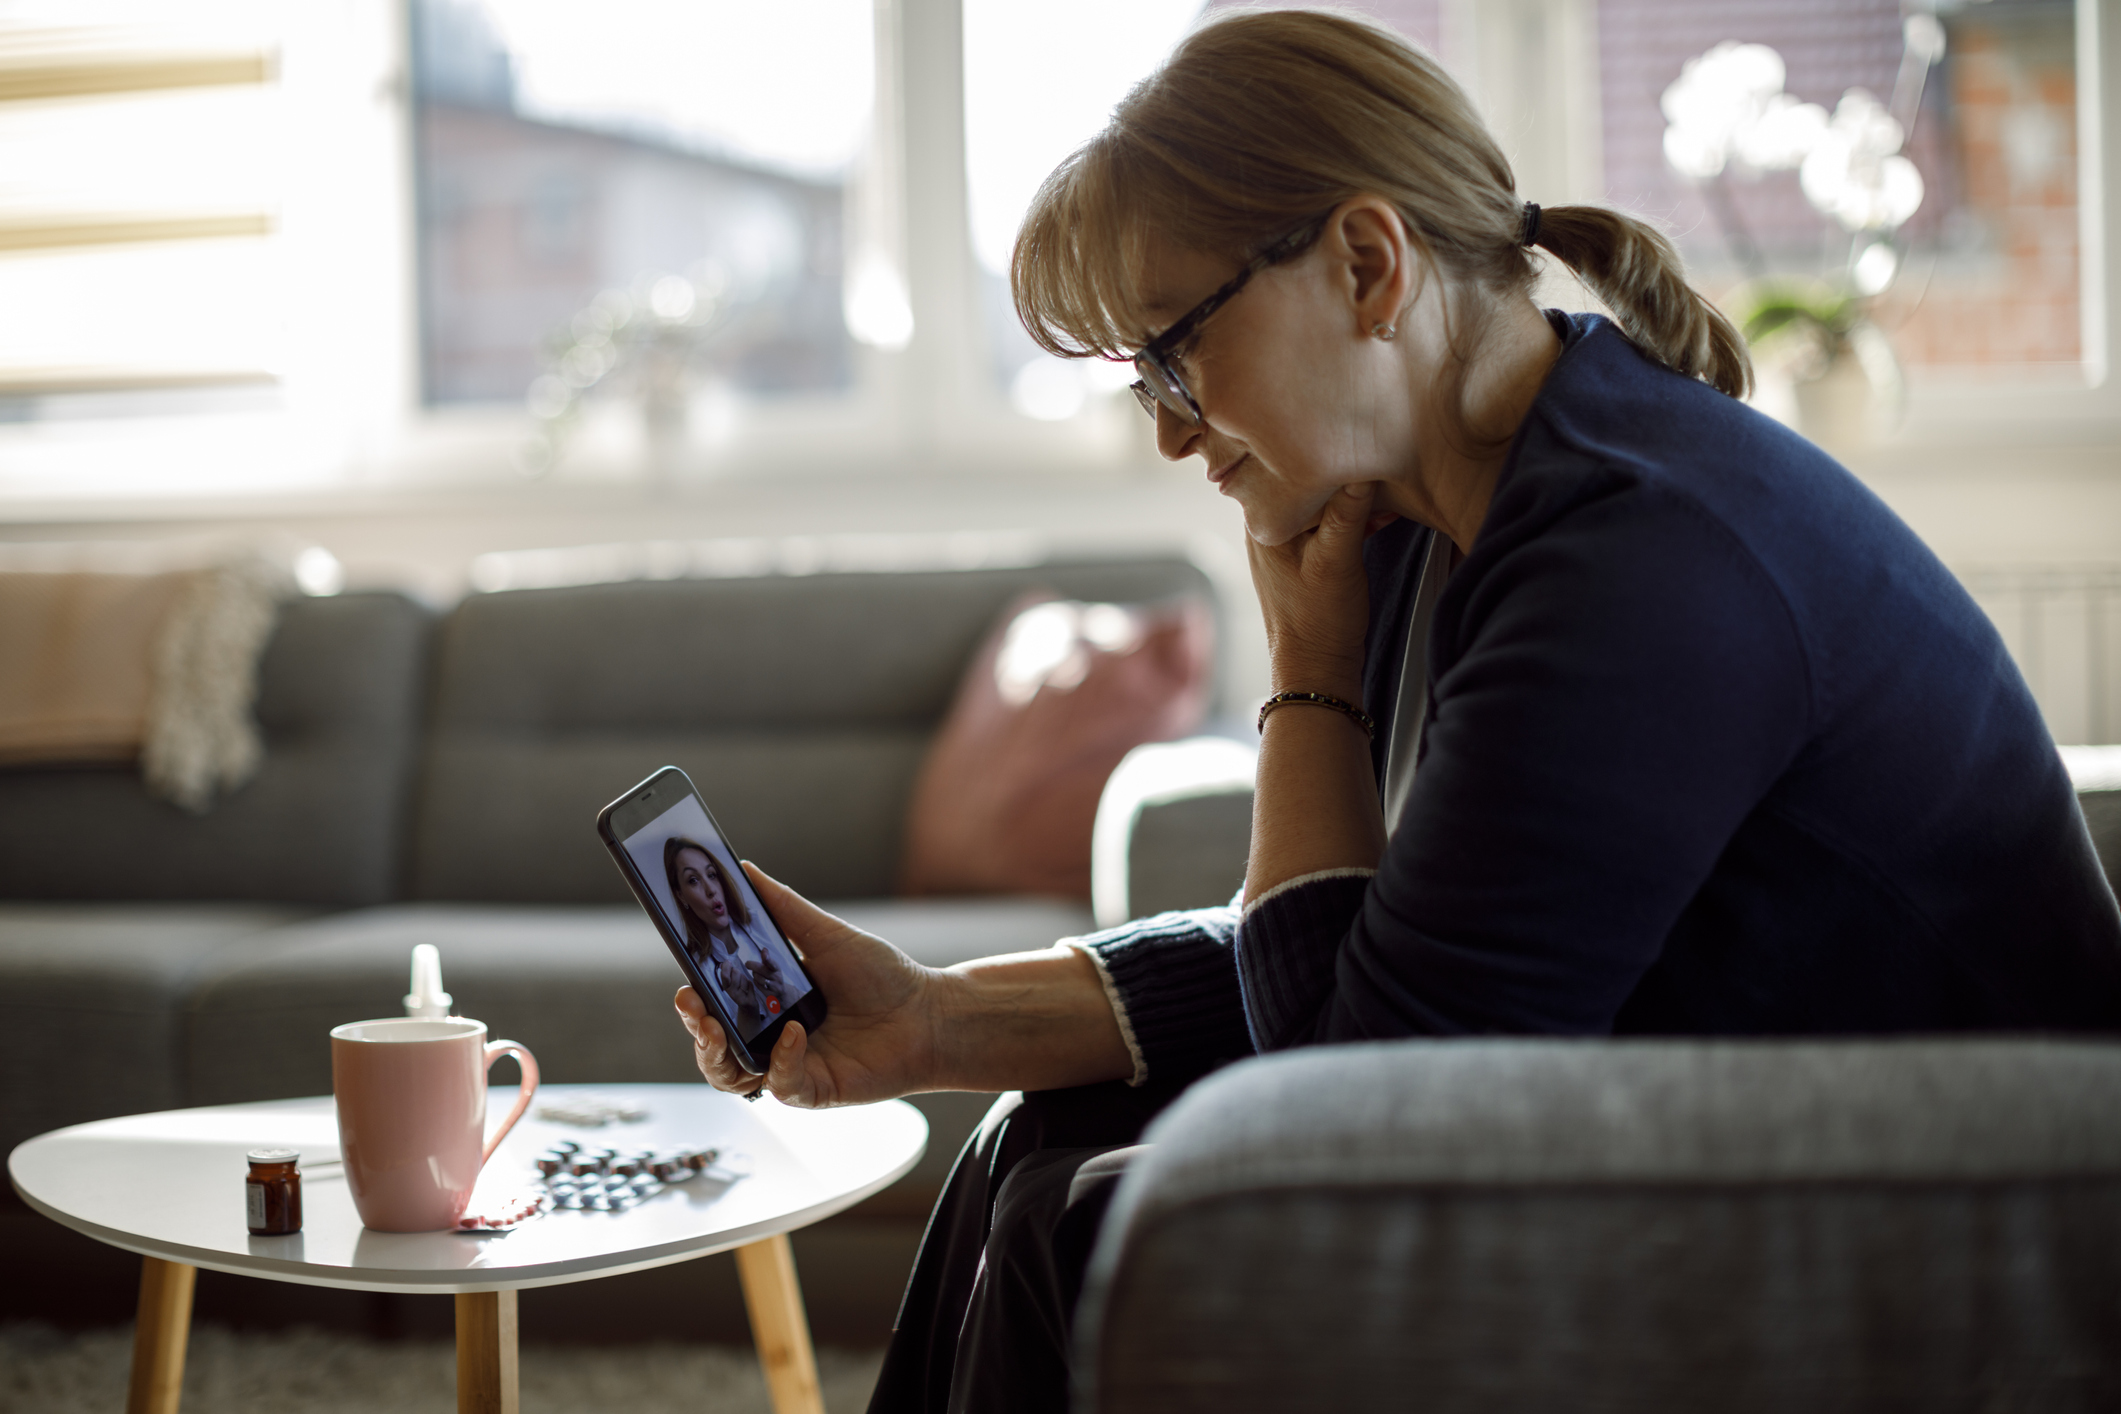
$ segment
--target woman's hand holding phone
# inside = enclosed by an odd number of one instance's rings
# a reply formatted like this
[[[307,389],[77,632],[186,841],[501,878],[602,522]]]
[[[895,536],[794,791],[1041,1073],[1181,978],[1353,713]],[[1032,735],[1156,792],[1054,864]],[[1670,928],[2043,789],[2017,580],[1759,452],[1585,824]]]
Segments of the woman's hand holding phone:
[[[791,1019],[773,1049],[764,1078],[745,1071],[730,1053],[723,1031],[689,985],[677,991],[676,1007],[692,1037],[697,1064],[706,1080],[720,1090],[747,1095],[762,1084],[783,1103],[808,1108],[865,1103],[936,1087],[935,1009],[930,995],[938,974],[917,964],[892,945],[820,909],[747,862],[742,865],[776,923],[801,954],[805,970],[832,1002],[828,1027],[813,1037]]]
[[[835,918],[746,862],[744,868],[773,919],[801,954],[803,967],[831,1004],[828,1018],[816,1034],[790,1019],[768,1059],[763,1087],[785,1104],[808,1108],[865,1103],[931,1090],[1043,1090],[1128,1078],[1137,1066],[1095,966],[1078,948],[1058,947],[973,961],[942,969],[924,968],[894,946]],[[692,1038],[700,1073],[719,1090],[750,1095],[763,1083],[733,1058],[721,1028],[689,986],[677,992],[676,1006]]]

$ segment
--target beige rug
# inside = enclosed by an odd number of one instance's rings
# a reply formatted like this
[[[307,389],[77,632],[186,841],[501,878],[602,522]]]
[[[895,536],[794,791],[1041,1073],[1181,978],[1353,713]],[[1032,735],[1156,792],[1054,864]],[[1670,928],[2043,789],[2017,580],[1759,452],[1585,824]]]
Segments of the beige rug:
[[[311,1331],[244,1334],[204,1326],[193,1332],[182,1399],[187,1414],[454,1414],[454,1347],[438,1342],[381,1342]],[[748,1348],[653,1344],[609,1347],[524,1347],[521,1356],[522,1405],[527,1414],[676,1414],[768,1414],[770,1407],[755,1358]],[[124,1408],[131,1347],[130,1329],[77,1334],[33,1324],[0,1325],[0,1414],[111,1414]],[[861,1414],[880,1365],[881,1354],[822,1350],[818,1360],[829,1414]]]

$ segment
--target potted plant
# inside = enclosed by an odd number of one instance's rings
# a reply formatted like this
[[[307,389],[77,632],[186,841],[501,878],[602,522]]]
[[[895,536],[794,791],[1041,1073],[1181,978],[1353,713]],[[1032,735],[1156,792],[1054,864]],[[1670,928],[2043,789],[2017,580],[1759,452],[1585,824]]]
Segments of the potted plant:
[[[1892,431],[1904,408],[1905,382],[1889,339],[1868,316],[1868,297],[1823,281],[1768,278],[1743,284],[1728,301],[1729,312],[1755,355],[1758,404],[1820,445],[1835,449],[1856,446]]]
[[[1689,60],[1662,96],[1667,162],[1699,187],[1739,266],[1750,277],[1725,302],[1757,357],[1756,405],[1830,448],[1859,445],[1896,427],[1904,406],[1904,379],[1889,340],[1868,316],[1869,302],[1889,288],[1901,265],[1896,233],[1923,202],[1923,178],[1902,151],[1928,72],[1944,55],[1945,31],[1933,15],[1918,12],[1905,18],[1902,66],[1890,106],[1859,87],[1846,90],[1833,112],[1784,92],[1784,59],[1769,46],[1726,41]],[[1748,180],[1775,171],[1794,171],[1807,203],[1851,236],[1847,266],[1833,282],[1773,276],[1726,185],[1732,175]]]

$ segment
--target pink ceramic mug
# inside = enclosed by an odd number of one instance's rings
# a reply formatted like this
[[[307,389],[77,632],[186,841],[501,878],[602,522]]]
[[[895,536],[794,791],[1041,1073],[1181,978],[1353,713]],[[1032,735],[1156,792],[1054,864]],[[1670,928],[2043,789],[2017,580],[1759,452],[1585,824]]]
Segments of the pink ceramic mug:
[[[366,1227],[385,1232],[419,1232],[452,1229],[465,1212],[483,1164],[528,1107],[538,1084],[538,1067],[529,1050],[507,1039],[486,1043],[487,1026],[476,1020],[392,1018],[344,1024],[331,1031],[334,1089],[345,1170],[358,1213]],[[484,1138],[488,1068],[504,1054],[516,1056],[521,1069],[520,1096],[491,1140]]]

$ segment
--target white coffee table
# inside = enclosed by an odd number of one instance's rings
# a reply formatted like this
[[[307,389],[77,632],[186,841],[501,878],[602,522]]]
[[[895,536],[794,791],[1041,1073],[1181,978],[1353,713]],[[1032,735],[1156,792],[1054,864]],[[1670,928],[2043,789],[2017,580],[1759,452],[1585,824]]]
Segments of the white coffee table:
[[[795,1111],[766,1098],[752,1104],[701,1085],[550,1086],[540,1089],[540,1103],[593,1094],[631,1101],[650,1112],[645,1120],[587,1129],[527,1115],[494,1155],[482,1182],[510,1182],[530,1174],[530,1158],[562,1137],[611,1148],[713,1147],[750,1162],[740,1179],[705,1174],[620,1213],[558,1211],[505,1234],[386,1234],[362,1227],[340,1166],[335,1112],[330,1097],[168,1111],[71,1126],[24,1142],[8,1158],[12,1185],[33,1208],[76,1230],[144,1257],[129,1406],[130,1414],[174,1414],[177,1410],[197,1267],[295,1283],[385,1292],[455,1294],[460,1411],[517,1413],[516,1291],[647,1269],[734,1248],[759,1355],[778,1414],[822,1411],[815,1364],[787,1233],[841,1211],[905,1175],[926,1148],[926,1121],[903,1101],[828,1111]],[[246,1150],[283,1145],[302,1151],[304,1229],[285,1237],[252,1237],[245,1223]],[[488,1113],[495,1123],[514,1100],[513,1086],[495,1087]]]

